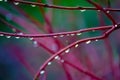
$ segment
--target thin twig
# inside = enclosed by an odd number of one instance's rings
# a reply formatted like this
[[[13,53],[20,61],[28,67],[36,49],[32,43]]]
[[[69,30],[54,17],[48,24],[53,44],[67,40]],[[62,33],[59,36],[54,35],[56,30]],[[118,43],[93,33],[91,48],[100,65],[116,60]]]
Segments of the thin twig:
[[[99,10],[99,9],[92,7],[78,7],[80,6],[76,7],[71,7],[59,6],[46,4],[36,2],[24,1],[19,0],[15,0],[13,1],[25,4],[29,4],[36,5],[43,7],[50,8],[58,9],[71,10]],[[105,10],[110,11],[116,11],[116,12],[120,11],[120,9],[106,8],[104,8]]]

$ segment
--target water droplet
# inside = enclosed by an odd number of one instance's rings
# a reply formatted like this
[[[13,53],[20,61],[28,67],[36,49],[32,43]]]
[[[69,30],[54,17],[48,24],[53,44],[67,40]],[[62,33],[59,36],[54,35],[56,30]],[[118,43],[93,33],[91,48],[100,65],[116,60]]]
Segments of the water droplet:
[[[84,12],[87,10],[83,9],[79,11]]]
[[[33,40],[32,36],[30,39],[29,37],[29,40]]]
[[[38,45],[37,41],[33,41],[34,47],[38,47]]]
[[[80,45],[76,44],[75,47],[76,48]]]
[[[87,44],[91,43],[91,40],[89,40],[85,43]]]
[[[64,61],[62,58],[61,62],[63,63]]]
[[[14,37],[17,39],[21,38],[17,36],[18,37]]]
[[[37,6],[32,4],[32,5],[30,6],[35,7]]]
[[[55,59],[60,60],[60,57],[59,56],[55,56],[54,60]]]
[[[67,49],[65,52],[65,53],[69,53],[70,49]]]
[[[83,33],[78,33],[75,35],[79,35],[78,36],[82,34]]]
[[[74,36],[76,34],[71,34],[71,36]]]
[[[54,36],[52,37],[57,38],[59,36]]]
[[[14,28],[12,28],[12,31],[16,32],[16,29]]]
[[[60,37],[64,37],[64,35],[60,35]]]
[[[71,35],[69,34],[65,35],[67,36]]]
[[[11,36],[6,36],[6,38],[11,38]]]
[[[51,65],[52,63],[53,62],[48,62],[48,65]]]
[[[23,35],[22,31],[21,33],[18,33],[18,35]]]
[[[117,25],[116,23],[115,27],[119,26]]]
[[[7,2],[7,0],[3,0],[6,2]]]
[[[18,2],[14,2],[15,5],[18,5],[20,3]]]
[[[0,34],[0,36],[5,36],[2,34]]]
[[[97,10],[99,12],[102,10]]]
[[[106,13],[110,13],[110,11],[106,11]]]
[[[97,41],[98,41],[98,39],[94,40]]]
[[[45,72],[46,71],[42,70],[41,69],[40,74],[44,74]]]

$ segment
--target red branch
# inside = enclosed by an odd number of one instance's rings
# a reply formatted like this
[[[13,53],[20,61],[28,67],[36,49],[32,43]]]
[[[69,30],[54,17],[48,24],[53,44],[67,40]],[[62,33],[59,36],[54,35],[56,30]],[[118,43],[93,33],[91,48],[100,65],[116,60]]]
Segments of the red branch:
[[[35,2],[26,1],[18,0],[14,0],[15,2],[19,2],[24,4],[28,4],[37,5],[42,7],[51,8],[59,9],[70,10],[99,10],[99,9],[92,7],[69,7],[59,6],[46,4]],[[105,10],[110,11],[116,11],[116,12],[120,11],[120,9],[106,8],[104,8]]]
[[[24,32],[24,34],[10,33],[4,32],[0,32],[0,34],[4,35],[5,36],[21,37],[30,38],[34,38],[47,37],[54,37],[55,38],[59,36],[60,37],[62,36],[60,35],[65,36],[69,36],[73,34],[77,35],[81,35],[81,33],[89,31],[100,30],[106,30],[112,28],[112,26],[103,26],[99,27],[91,28],[83,29],[75,31],[63,32],[57,33],[43,34],[25,34]]]
[[[107,10],[103,8],[98,4],[90,0],[86,0],[93,5],[98,9],[104,12],[106,15],[112,22],[114,26],[113,27],[117,24],[115,20],[113,18],[107,11]]]
[[[106,8],[104,8],[98,4],[90,0],[86,0],[90,3],[92,4],[97,8],[91,7],[71,7],[59,6],[46,4],[35,2],[25,1],[17,0],[13,0],[13,2],[17,2],[25,4],[36,5],[41,7],[52,8],[57,9],[72,10],[99,10],[101,11],[112,21],[113,25],[109,26],[104,26],[92,28],[83,29],[75,31],[63,32],[58,33],[44,34],[27,34],[23,33],[23,34],[14,33],[0,32],[0,35],[7,36],[19,37],[32,38],[48,37],[55,37],[53,38],[59,37],[68,36],[72,35],[71,36],[74,34],[75,35],[80,35],[80,33],[89,31],[98,30],[107,30],[103,35],[95,37],[88,38],[82,39],[72,43],[69,45],[63,48],[57,52],[55,53],[51,50],[47,48],[43,45],[40,45],[44,48],[50,52],[54,54],[48,59],[44,62],[44,63],[39,69],[36,74],[34,78],[34,80],[38,80],[38,78],[39,78],[41,74],[40,75],[40,71],[45,70],[46,66],[47,68],[48,63],[52,61],[52,59],[53,61],[55,57],[58,56],[62,57],[62,55],[61,54],[67,50],[73,47],[77,44],[83,43],[88,41],[92,41],[99,40],[106,38],[115,30],[119,29],[120,28],[120,24],[117,24],[115,20],[113,18],[107,11],[120,11],[120,9]],[[78,67],[66,61],[64,61],[63,66],[64,64],[65,63],[76,69],[81,72],[97,80],[103,80],[101,79],[92,73],[83,69],[81,69]],[[14,27],[4,21],[5,20],[0,19],[1,20],[11,28],[14,29]],[[66,71],[65,71],[69,77],[70,74]],[[19,30],[15,32],[20,32]],[[110,7],[110,4],[109,5]]]

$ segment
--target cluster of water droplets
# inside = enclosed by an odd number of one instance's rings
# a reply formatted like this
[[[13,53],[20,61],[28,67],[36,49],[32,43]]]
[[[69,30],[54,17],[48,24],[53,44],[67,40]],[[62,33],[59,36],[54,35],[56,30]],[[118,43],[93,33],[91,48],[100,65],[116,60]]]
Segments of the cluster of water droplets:
[[[72,33],[70,34],[66,34],[56,35],[52,37],[54,38],[67,36],[74,36],[75,35],[79,36],[83,33]]]
[[[7,38],[11,38],[13,36],[4,34],[0,34],[1,37],[4,36]],[[23,35],[23,33],[16,33],[18,34],[15,36],[14,34],[13,38],[14,36],[17,40],[18,39],[21,37],[17,36],[18,35]]]
[[[14,2],[14,5],[19,5],[21,3],[17,2]],[[31,7],[36,7],[36,5],[32,4],[31,3]]]

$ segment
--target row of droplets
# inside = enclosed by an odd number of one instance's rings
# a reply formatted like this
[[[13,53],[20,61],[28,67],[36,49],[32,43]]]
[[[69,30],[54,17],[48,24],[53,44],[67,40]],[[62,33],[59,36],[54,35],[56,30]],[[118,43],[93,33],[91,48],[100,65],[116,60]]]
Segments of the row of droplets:
[[[66,36],[64,35],[68,36],[72,36],[77,35],[78,36],[82,34],[83,33],[72,34],[74,33],[70,34],[64,34],[53,36],[53,38],[62,37]],[[19,33],[18,33],[14,36],[12,37],[15,37],[17,39],[21,38],[18,36],[21,35],[25,35],[21,32]],[[11,35],[5,35],[7,34],[3,35],[5,34],[0,34],[0,36],[6,36],[6,38],[11,38]],[[33,38],[31,37],[28,39],[33,40]],[[23,36],[21,36],[21,37],[22,37]]]
[[[19,5],[19,2],[14,2],[14,5]],[[87,9],[83,9],[79,11],[84,12],[87,11],[85,10]],[[31,7],[36,7],[36,5],[32,4],[31,3]],[[0,0],[1,1],[7,2],[7,0]]]
[[[13,1],[14,5],[19,5],[19,2],[14,2]],[[82,9],[79,11],[84,12],[86,11],[86,9]],[[36,7],[36,5],[32,4],[31,3],[31,7]],[[1,1],[7,2],[9,0],[0,0]],[[106,13],[110,13],[109,9],[108,11],[107,9]],[[99,12],[102,11],[98,9],[97,11]],[[104,9],[104,8],[103,7],[103,9]]]
[[[82,9],[79,11],[84,12],[86,11],[86,9]],[[19,5],[19,2],[14,2],[15,5]],[[31,3],[31,7],[36,7],[36,5],[32,4]],[[105,12],[110,13],[110,11],[108,10]],[[102,10],[97,10],[99,12]],[[7,3],[7,0],[6,1]]]
[[[58,55],[54,57],[55,60],[59,60],[62,64],[64,62],[63,58],[62,60],[61,57]],[[45,73],[45,70],[41,70],[40,73],[41,75]],[[69,47],[68,49],[63,52],[68,53],[70,52],[70,51]],[[91,40],[89,40],[84,43],[89,44],[91,43]],[[52,64],[51,60],[50,62],[47,63],[48,66]],[[77,48],[79,45],[77,44],[73,47]],[[94,41],[99,41],[97,39]]]
[[[86,9],[82,9],[79,11],[84,12],[86,11]],[[15,5],[19,5],[19,2],[14,2]],[[31,3],[31,7],[36,7],[36,5],[32,4]],[[107,9],[106,13],[110,13],[109,9],[108,11]],[[98,9],[97,11],[99,12],[102,11]],[[8,1],[6,0],[5,0],[6,2]]]
[[[35,45],[36,48],[38,43],[37,41],[33,40],[34,38],[31,37],[30,38],[28,38],[29,40],[33,41],[33,44]],[[91,43],[91,40],[89,40],[85,42],[87,44]],[[6,38],[11,38],[11,36],[7,35]],[[18,35],[23,35],[23,33],[18,33]],[[17,36],[14,38],[19,39],[20,37]],[[0,36],[4,36],[4,34],[0,34]],[[60,35],[59,37],[63,37],[64,35]],[[58,36],[53,36],[54,38],[57,38]],[[75,45],[75,47],[78,47],[78,44]],[[77,35],[81,35],[81,33],[77,34]],[[73,36],[73,34],[71,34],[71,36]],[[67,50],[66,53],[69,51]],[[97,39],[95,41],[98,41]],[[68,34],[67,34],[68,35]],[[69,34],[70,35],[70,34]],[[75,34],[74,34],[75,35]]]
[[[10,35],[6,35],[6,38],[11,38],[11,36]],[[23,35],[23,33],[16,33],[19,35]],[[14,38],[18,39],[21,38],[17,36]],[[0,34],[0,36],[4,36],[4,34]]]
[[[72,33],[70,34],[68,34],[64,35],[66,34],[62,35],[64,34],[53,36],[53,38],[61,37],[68,36],[72,36],[76,35],[79,36],[83,34],[81,33],[76,33],[78,34]]]
[[[34,40],[32,39],[34,38],[29,38],[30,41],[33,41],[34,47],[38,47],[38,42]],[[21,33],[16,33],[19,35],[23,35],[22,31]],[[7,37],[6,35],[6,38],[10,38],[12,37],[8,35]],[[19,39],[21,38],[17,36],[17,37],[14,38]],[[0,34],[0,36],[4,36],[4,34]]]
[[[83,9],[79,11],[84,12],[87,11],[85,10],[87,9]],[[19,2],[14,2],[15,5],[19,5]],[[36,7],[36,5],[32,4],[31,3],[31,7]]]

